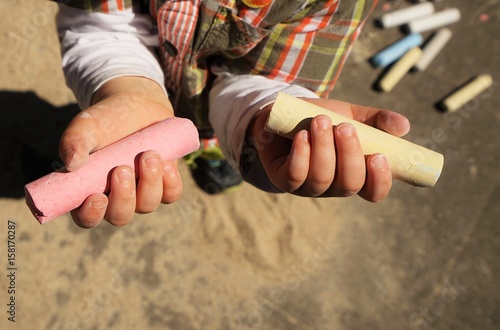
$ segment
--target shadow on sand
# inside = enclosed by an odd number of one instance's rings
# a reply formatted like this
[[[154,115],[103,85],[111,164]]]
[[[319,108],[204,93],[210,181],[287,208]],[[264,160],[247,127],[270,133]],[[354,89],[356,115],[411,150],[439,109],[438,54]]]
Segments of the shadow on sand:
[[[70,121],[79,111],[78,104],[71,104],[60,107],[56,107],[38,97],[34,92],[0,91],[0,104],[2,117],[0,123],[0,197],[17,198],[24,197],[23,185],[36,179],[62,166],[58,154],[58,148],[60,136]]]

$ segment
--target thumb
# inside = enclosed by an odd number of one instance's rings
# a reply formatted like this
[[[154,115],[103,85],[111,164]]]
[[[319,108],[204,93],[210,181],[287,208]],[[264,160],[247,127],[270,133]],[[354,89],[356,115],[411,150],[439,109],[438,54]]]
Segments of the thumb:
[[[102,134],[93,118],[86,118],[89,116],[87,112],[82,112],[73,119],[63,133],[61,137],[59,148],[59,154],[68,171],[74,171],[79,169],[85,165],[88,161],[90,152],[94,151],[100,144]]]
[[[376,127],[396,136],[401,137],[407,134],[410,130],[410,123],[408,119],[404,116],[398,113],[386,110],[380,110],[376,115],[375,123],[375,127]]]

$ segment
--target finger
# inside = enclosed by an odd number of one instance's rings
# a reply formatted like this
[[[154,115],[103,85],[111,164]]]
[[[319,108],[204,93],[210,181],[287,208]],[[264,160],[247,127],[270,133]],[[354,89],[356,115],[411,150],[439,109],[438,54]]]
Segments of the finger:
[[[62,135],[59,147],[59,153],[61,158],[69,171],[73,171],[78,169],[85,165],[88,160],[89,153],[98,147],[102,138],[102,134],[95,120],[88,113],[84,111],[74,118],[70,123]]]
[[[292,192],[300,188],[304,183],[307,177],[309,171],[310,155],[309,133],[305,129],[297,133],[293,140],[290,152],[286,159],[283,157],[278,158],[269,165],[270,178],[272,178],[272,182],[277,188],[286,192]]]
[[[183,183],[178,170],[178,164],[176,160],[171,162],[164,162],[162,170],[163,174],[163,194],[161,200],[162,203],[168,204],[173,203],[177,201],[181,198],[183,189]]]
[[[336,159],[334,142],[331,119],[327,116],[321,115],[313,119],[311,123],[311,153],[309,171],[306,182],[304,184],[303,188],[307,195],[317,196],[325,192],[332,184],[335,174],[335,163]]]
[[[359,194],[363,198],[369,201],[378,202],[384,199],[389,192],[392,186],[392,176],[388,162],[385,156],[381,154],[372,154],[367,159],[367,176],[365,184]]]
[[[153,151],[147,151],[142,153],[139,159],[139,179],[137,187],[136,212],[143,213],[148,213],[154,211],[159,205],[162,199],[163,187],[162,175],[163,175],[161,155]]]
[[[366,113],[367,117],[364,122],[365,123],[372,126],[396,136],[400,137],[405,135],[409,132],[410,128],[410,123],[408,119],[402,115],[391,111],[385,110],[379,110],[373,111]]]
[[[111,190],[109,196],[108,195],[109,203],[104,218],[113,225],[120,226],[128,224],[132,220],[136,206],[135,174],[132,168],[128,166],[119,166],[113,170],[111,176]]]
[[[366,175],[365,160],[357,134],[353,125],[346,123],[342,123],[334,129],[335,139],[335,145],[337,152],[337,170],[332,188],[335,196],[349,196],[355,194],[363,187]]]
[[[398,113],[392,111],[349,103],[337,100],[319,98],[317,99],[306,99],[307,101],[352,119],[380,129],[397,136],[403,136],[409,132],[410,128],[409,120],[404,116]]]
[[[102,220],[106,211],[106,208],[108,204],[108,198],[103,194],[93,194],[86,199],[82,206],[70,212],[75,223],[79,226],[83,228],[92,228],[98,225]]]
[[[87,162],[89,153],[108,145],[149,125],[173,115],[169,101],[158,102],[147,97],[147,88],[144,93],[124,92],[114,94],[93,105],[76,116],[70,123],[61,138],[59,153],[68,170],[72,171],[82,167]]]
[[[403,136],[409,132],[410,128],[410,121],[404,116],[395,112],[387,110],[347,103],[340,107],[350,114],[347,116],[365,124],[379,129],[398,137]]]

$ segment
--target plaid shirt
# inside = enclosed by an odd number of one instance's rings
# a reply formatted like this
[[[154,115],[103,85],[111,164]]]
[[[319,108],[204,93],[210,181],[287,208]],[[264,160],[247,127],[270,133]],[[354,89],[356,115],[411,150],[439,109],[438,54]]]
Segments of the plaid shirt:
[[[208,126],[208,94],[213,77],[210,71],[211,64],[224,64],[232,73],[260,75],[271,79],[300,85],[325,98],[333,88],[351,47],[360,32],[364,19],[379,0],[149,0],[55,0],[67,5],[90,11],[117,12],[130,8],[137,12],[146,12],[150,14],[157,26],[161,46],[158,53],[165,75],[165,86],[170,94],[178,116],[190,118],[200,127]]]

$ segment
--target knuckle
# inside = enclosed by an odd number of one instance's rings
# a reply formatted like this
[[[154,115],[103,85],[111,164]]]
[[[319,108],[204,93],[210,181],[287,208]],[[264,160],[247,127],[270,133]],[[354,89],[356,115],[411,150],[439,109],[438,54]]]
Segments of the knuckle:
[[[300,171],[290,170],[286,181],[287,186],[295,187],[300,186],[306,181],[307,176],[307,172],[302,173],[302,171]]]
[[[129,212],[130,211],[121,210],[118,212],[110,212],[106,214],[104,218],[106,219],[106,221],[113,225],[118,227],[123,226],[131,222],[133,218],[134,214],[133,209]]]
[[[150,204],[148,205],[143,205],[140,207],[136,209],[136,212],[140,214],[145,214],[153,212],[157,209],[159,205],[157,204]]]
[[[285,192],[292,192],[298,189],[304,184],[304,180],[300,178],[290,178],[284,182],[284,184],[278,186],[279,188],[280,189]]]
[[[114,226],[119,227],[125,226],[126,225],[130,223],[132,217],[129,218],[131,219],[124,217],[120,217],[120,219],[113,219],[107,221]]]
[[[80,228],[89,229],[96,227],[99,223],[100,221],[89,220],[80,218],[74,220],[75,224],[79,226]]]
[[[362,184],[352,183],[346,183],[339,189],[339,193],[341,197],[349,197],[355,195],[360,192],[360,191],[362,188]]]
[[[352,190],[344,190],[342,191],[341,192],[341,197],[350,197],[358,193],[358,191]]]
[[[153,175],[155,176],[148,177],[144,177],[139,180],[139,184],[148,187],[148,189],[160,190],[163,185],[163,181],[161,175]]]
[[[135,201],[136,197],[136,192],[134,188],[130,189],[127,189],[127,191],[123,191],[120,195],[118,199],[120,201],[126,203],[128,203],[132,201]]]
[[[374,198],[370,200],[369,201],[373,203],[378,203],[385,199],[386,196],[384,195],[385,196],[380,196],[376,198]]]
[[[331,182],[313,182],[315,183],[310,183],[307,188],[307,190],[312,197],[316,197],[321,195],[327,191],[331,185]]]
[[[162,199],[161,192],[160,194],[156,193],[151,193],[138,198],[135,211],[138,213],[150,213],[156,210],[161,202],[161,197]]]
[[[182,193],[182,189],[178,189],[174,190],[171,190],[163,194],[161,201],[162,204],[171,204],[176,202],[181,199]]]
[[[333,175],[327,174],[326,175],[322,175],[314,177],[311,178],[310,183],[311,181],[311,186],[316,187],[322,187],[320,188],[326,187],[326,188],[330,186],[332,183],[333,179]]]

